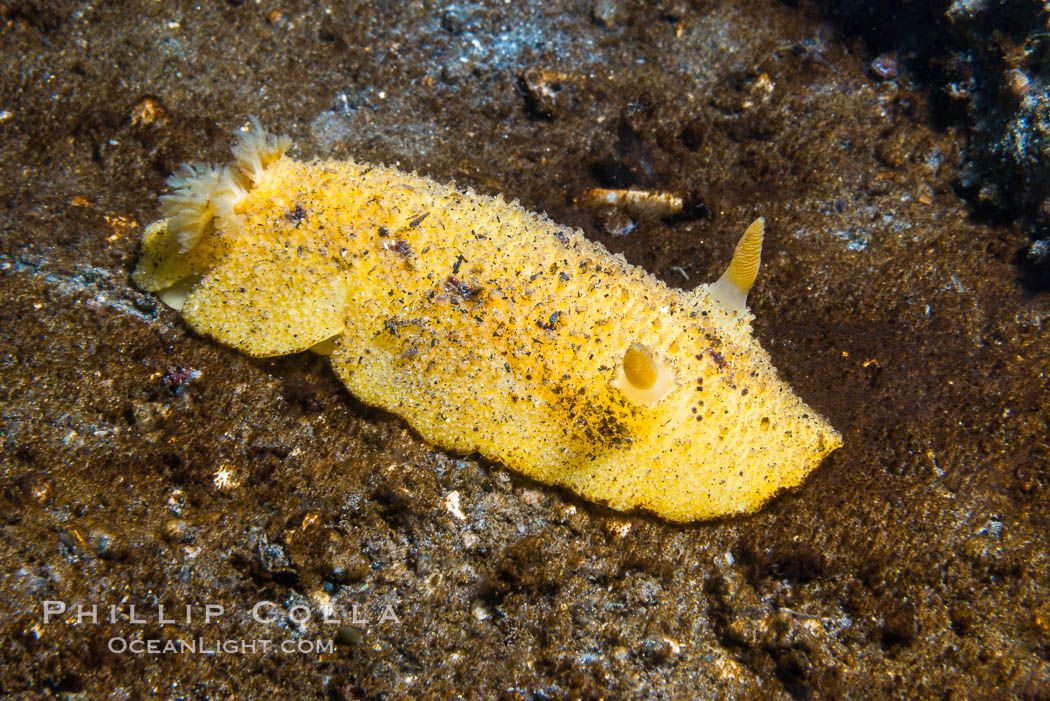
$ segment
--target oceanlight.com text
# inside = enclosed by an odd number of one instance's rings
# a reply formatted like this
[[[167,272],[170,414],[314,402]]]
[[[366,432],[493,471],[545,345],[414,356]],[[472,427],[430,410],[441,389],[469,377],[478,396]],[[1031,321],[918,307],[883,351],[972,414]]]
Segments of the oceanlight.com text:
[[[133,639],[117,636],[109,639],[107,646],[110,652],[117,654],[152,655],[179,654],[201,654],[205,655],[232,654],[325,654],[334,652],[334,641],[330,639],[287,639],[279,641],[268,639],[230,639],[209,641],[201,638],[187,640]]]

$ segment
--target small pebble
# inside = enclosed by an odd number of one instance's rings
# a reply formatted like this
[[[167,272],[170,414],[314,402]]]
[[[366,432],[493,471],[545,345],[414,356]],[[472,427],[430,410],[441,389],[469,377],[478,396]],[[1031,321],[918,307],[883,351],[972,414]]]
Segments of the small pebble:
[[[441,16],[440,24],[444,30],[453,36],[460,36],[463,32],[465,28],[465,24],[461,16],[457,13],[453,11],[447,11]]]
[[[458,491],[455,490],[448,493],[443,502],[446,510],[454,517],[461,521],[467,519],[461,508],[460,501],[460,495]]]
[[[1032,243],[1028,252],[1028,257],[1035,262],[1042,262],[1050,256],[1050,239],[1041,239]]]
[[[89,548],[100,558],[111,560],[121,558],[124,554],[124,544],[122,540],[114,531],[107,527],[99,524],[95,524],[89,527],[84,534],[84,539]]]
[[[132,400],[130,408],[130,414],[135,427],[144,433],[150,433],[160,429],[163,423],[165,413],[165,409],[163,404],[159,402],[147,402],[139,400]]]
[[[350,625],[344,625],[337,630],[335,638],[336,642],[343,645],[354,647],[358,646],[364,641],[364,635],[362,631]]]
[[[603,213],[600,219],[602,228],[609,236],[620,237],[626,236],[636,228],[636,224],[630,216],[619,210],[614,209]]]
[[[618,0],[596,0],[591,11],[591,15],[594,22],[608,29],[610,29],[623,20],[623,8]]]
[[[1010,69],[1005,72],[1004,79],[1009,92],[1016,98],[1022,98],[1031,91],[1032,87],[1031,79],[1022,71],[1018,69]]]
[[[659,638],[651,637],[643,641],[641,645],[640,652],[641,657],[649,663],[655,665],[665,662],[672,654],[672,647],[669,641],[665,638]]]
[[[33,471],[21,477],[17,484],[17,494],[20,501],[41,506],[47,505],[53,497],[55,489],[55,483],[52,477],[43,471]]]
[[[885,54],[881,54],[872,61],[870,65],[876,76],[884,80],[892,80],[898,77],[899,69],[899,63],[895,52],[890,52]]]
[[[357,552],[341,550],[334,545],[329,548],[324,566],[326,576],[338,583],[345,584],[360,581],[368,574],[370,563],[364,556]]]
[[[162,102],[157,98],[153,96],[144,96],[132,107],[131,114],[131,121],[134,126],[163,126],[168,120],[167,112]]]
[[[192,541],[192,531],[190,523],[184,519],[177,518],[168,519],[164,524],[162,532],[164,537],[168,540],[173,542],[186,543]]]

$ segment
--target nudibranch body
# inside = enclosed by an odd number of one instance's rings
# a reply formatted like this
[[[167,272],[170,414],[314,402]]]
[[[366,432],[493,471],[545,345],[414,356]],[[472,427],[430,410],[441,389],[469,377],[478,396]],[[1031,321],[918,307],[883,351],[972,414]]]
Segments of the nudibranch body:
[[[387,167],[349,161],[298,162],[284,155],[290,142],[266,134],[256,125],[239,139],[231,166],[187,166],[170,181],[176,190],[164,199],[163,218],[146,228],[135,282],[181,310],[186,322],[197,331],[256,358],[312,350],[329,354],[336,374],[358,399],[398,414],[432,444],[461,453],[476,452],[543,483],[559,485],[618,510],[646,509],[675,522],[755,511],[780,489],[796,485],[842,442],[837,432],[779,379],[769,357],[752,336],[745,296],[756,274],[764,222],[758,219],[747,231],[723,279],[690,291],[673,289],[594,242],[518,205]]]

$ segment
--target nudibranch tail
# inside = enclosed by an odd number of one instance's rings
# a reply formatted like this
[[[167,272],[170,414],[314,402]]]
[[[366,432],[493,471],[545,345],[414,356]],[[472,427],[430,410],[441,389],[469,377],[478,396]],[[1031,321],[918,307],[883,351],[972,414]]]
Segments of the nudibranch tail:
[[[708,290],[709,294],[728,311],[733,311],[743,314],[747,308],[746,303],[747,295],[756,280],[760,263],[765,221],[763,217],[759,217],[748,228],[737,244],[731,262],[724,273]]]
[[[632,403],[640,405],[654,404],[664,398],[674,388],[674,374],[652,352],[645,344],[634,342],[627,348],[612,384]]]

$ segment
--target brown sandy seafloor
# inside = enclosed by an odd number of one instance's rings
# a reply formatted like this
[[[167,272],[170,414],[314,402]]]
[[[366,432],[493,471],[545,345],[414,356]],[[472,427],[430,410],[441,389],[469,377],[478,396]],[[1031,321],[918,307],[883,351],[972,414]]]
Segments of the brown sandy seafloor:
[[[0,525],[0,695],[16,698],[419,698],[1050,698],[1050,453],[1047,418],[1050,298],[1026,295],[1011,259],[1027,242],[1015,227],[976,224],[953,188],[961,158],[959,133],[931,129],[927,98],[906,80],[877,80],[863,44],[835,33],[807,10],[772,2],[300,3],[259,2],[2,2],[0,408],[3,519]],[[802,485],[753,516],[684,527],[610,511],[480,461],[431,450],[397,418],[356,403],[317,357],[252,361],[189,333],[175,314],[128,284],[141,228],[155,216],[165,177],[183,160],[226,160],[230,135],[251,114],[295,138],[300,158],[355,155],[515,198],[585,232],[671,284],[687,288],[717,276],[747,222],[762,214],[768,221],[765,263],[752,298],[758,337],[799,393],[842,431],[846,444]],[[599,185],[680,193],[688,207],[674,219],[632,222],[624,213],[578,211],[574,198]],[[117,654],[113,638],[166,641],[335,641],[332,651],[315,653]],[[43,601],[100,606],[98,624],[66,615],[44,623]],[[267,623],[252,620],[251,606],[274,601],[283,613]],[[320,619],[326,600],[344,614],[334,626]],[[224,616],[205,624],[206,604],[224,606]],[[146,623],[127,621],[131,604]],[[379,620],[388,605],[399,621]]]

